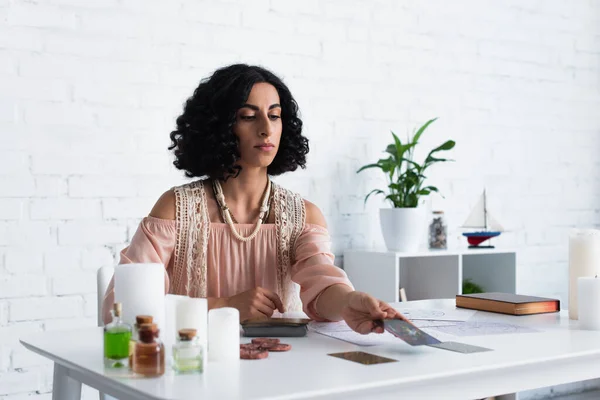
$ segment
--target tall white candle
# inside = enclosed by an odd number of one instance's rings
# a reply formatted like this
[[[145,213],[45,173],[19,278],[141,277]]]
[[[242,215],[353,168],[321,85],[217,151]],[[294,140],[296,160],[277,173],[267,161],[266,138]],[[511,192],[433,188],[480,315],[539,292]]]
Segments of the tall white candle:
[[[234,361],[240,359],[240,351],[239,347],[240,343],[239,311],[234,308],[227,307],[223,308],[213,309],[208,312],[208,358],[211,362]]]
[[[118,265],[115,269],[114,280],[115,302],[122,302],[122,319],[131,325],[135,324],[135,317],[138,315],[150,315],[161,331],[165,328],[165,269],[163,265],[158,263],[142,263],[138,264],[126,264]]]
[[[600,278],[594,277],[580,277],[578,280],[578,306],[579,328],[587,330],[600,330]]]
[[[584,230],[577,230],[572,232],[569,239],[569,315],[570,319],[578,319],[578,278],[583,277],[593,277],[600,272],[600,230],[588,229]]]

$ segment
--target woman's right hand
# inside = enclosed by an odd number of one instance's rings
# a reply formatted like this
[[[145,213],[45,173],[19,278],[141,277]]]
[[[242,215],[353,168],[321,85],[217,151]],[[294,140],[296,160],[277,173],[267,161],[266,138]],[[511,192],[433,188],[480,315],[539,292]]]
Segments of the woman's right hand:
[[[274,311],[279,310],[282,314],[285,310],[280,298],[274,291],[260,287],[255,288],[225,299],[225,306],[235,308],[239,310],[241,322],[252,319],[271,317]]]

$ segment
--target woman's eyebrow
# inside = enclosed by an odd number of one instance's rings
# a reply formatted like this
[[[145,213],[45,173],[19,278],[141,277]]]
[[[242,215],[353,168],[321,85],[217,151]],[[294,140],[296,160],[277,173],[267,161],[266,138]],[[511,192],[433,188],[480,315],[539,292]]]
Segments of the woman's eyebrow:
[[[260,110],[258,106],[246,103],[239,108],[249,108],[255,111],[256,111]],[[276,104],[272,104],[269,108],[269,110],[276,108],[281,108],[281,105],[277,103]]]

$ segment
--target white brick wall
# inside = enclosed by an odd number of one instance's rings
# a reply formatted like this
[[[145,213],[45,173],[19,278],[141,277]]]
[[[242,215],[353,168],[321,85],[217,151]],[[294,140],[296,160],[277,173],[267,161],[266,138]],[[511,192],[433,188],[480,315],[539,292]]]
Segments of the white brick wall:
[[[600,225],[600,167],[597,156],[600,145],[600,3],[593,0],[413,1],[409,0],[241,1],[48,0],[44,2],[0,1],[0,400],[50,399],[51,367],[19,346],[18,337],[31,332],[95,325],[95,270],[101,266],[114,264],[137,224],[164,190],[185,180],[170,164],[168,135],[183,103],[202,78],[221,65],[239,61],[263,64],[283,77],[299,101],[311,147],[308,169],[278,179],[286,186],[298,191],[321,207],[329,222],[337,255],[345,248],[382,245],[377,217],[380,200],[371,201],[363,208],[363,195],[384,182],[378,173],[354,174],[359,166],[375,160],[390,139],[389,130],[402,134],[431,117],[440,117],[423,138],[423,149],[450,138],[457,140],[453,162],[430,171],[431,183],[440,187],[453,242],[460,240],[456,227],[463,222],[485,184],[493,212],[509,230],[496,244],[518,250],[520,292],[560,297],[566,303],[567,234],[570,228]],[[93,391],[84,390],[84,398],[94,398]]]

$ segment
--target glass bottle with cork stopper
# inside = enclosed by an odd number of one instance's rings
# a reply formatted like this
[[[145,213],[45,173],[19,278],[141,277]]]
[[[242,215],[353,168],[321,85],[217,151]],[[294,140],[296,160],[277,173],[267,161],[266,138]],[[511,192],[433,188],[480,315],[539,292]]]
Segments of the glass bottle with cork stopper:
[[[147,377],[153,377],[163,375],[165,371],[165,351],[163,343],[159,340],[159,330],[156,324],[141,324],[138,331],[139,339],[136,344],[133,360],[133,372]]]
[[[104,328],[104,363],[106,367],[113,368],[117,368],[126,367],[128,364],[129,348],[129,344],[131,337],[131,326],[121,320],[121,316],[122,308],[121,303],[115,303],[111,312],[113,318],[111,323],[107,324]]]
[[[136,323],[134,324],[133,331],[129,345],[129,364],[130,368],[133,368],[133,356],[135,352],[135,345],[139,338],[139,329],[142,324],[146,323],[151,324],[153,321],[153,317],[148,315],[137,315],[136,318]]]
[[[179,373],[201,373],[203,370],[204,349],[199,339],[196,335],[197,331],[196,329],[182,329],[178,331],[179,336],[176,343],[173,346],[173,369]]]

